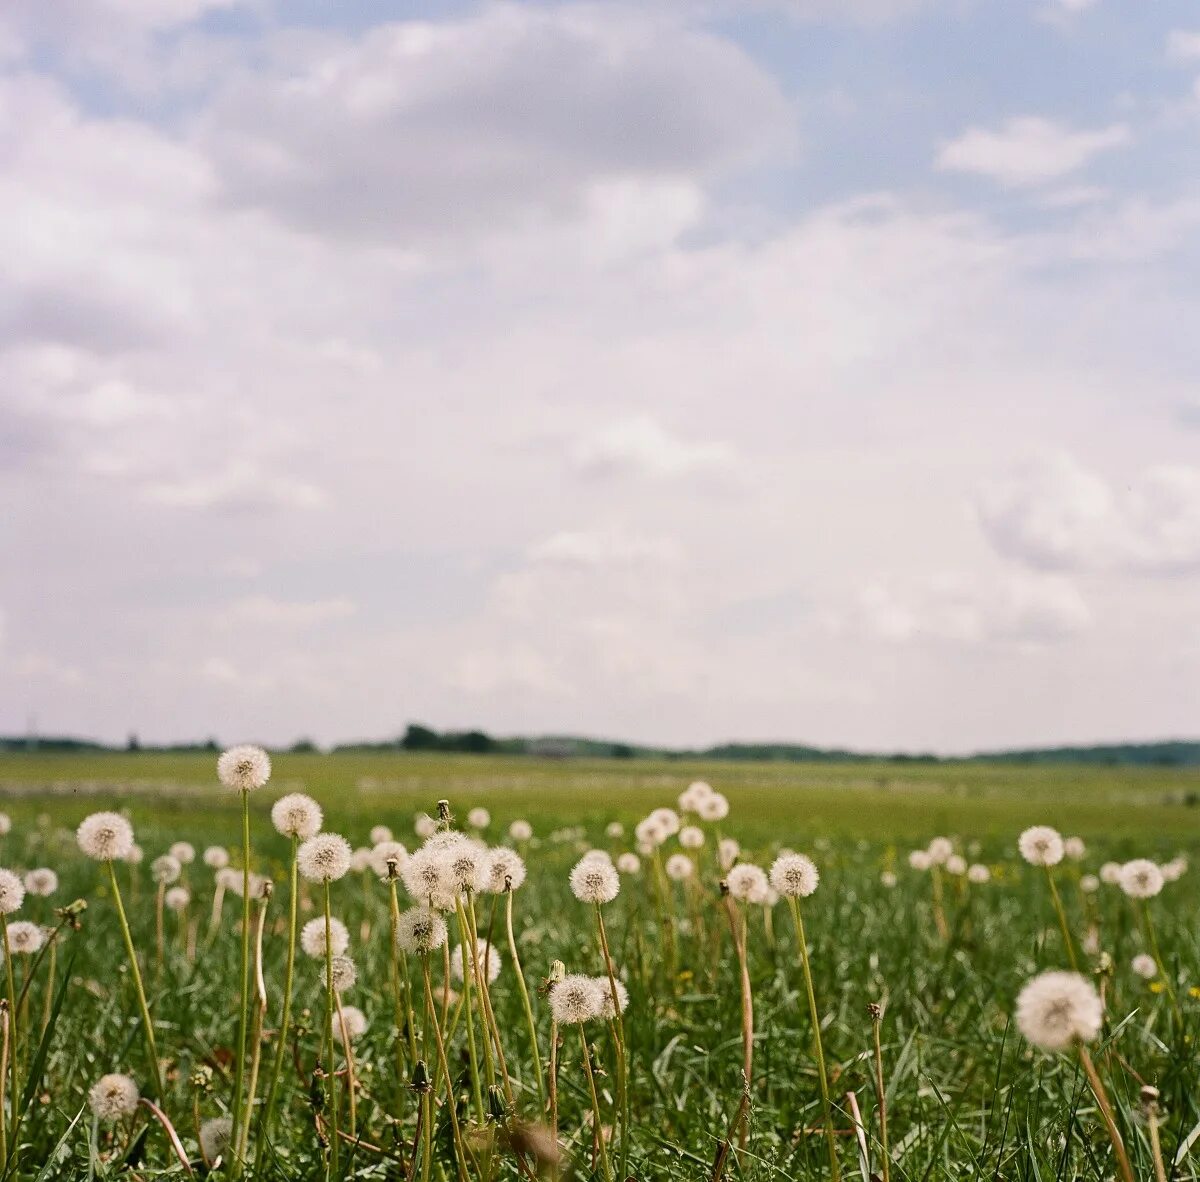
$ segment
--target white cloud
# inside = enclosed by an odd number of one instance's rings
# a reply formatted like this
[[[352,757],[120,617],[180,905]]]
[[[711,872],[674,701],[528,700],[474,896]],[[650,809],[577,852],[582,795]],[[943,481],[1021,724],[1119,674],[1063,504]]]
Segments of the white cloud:
[[[722,173],[786,143],[791,131],[792,111],[777,84],[733,43],[671,18],[624,6],[494,4],[461,19],[381,25],[356,40],[310,39],[290,46],[225,88],[203,120],[202,142],[219,169],[227,200],[241,207],[263,207],[306,229],[350,238],[426,244],[429,236],[482,235],[495,229],[579,219],[597,186],[638,178],[672,182]]]
[[[237,511],[276,508],[310,510],[325,506],[327,498],[323,490],[311,482],[285,475],[268,473],[249,461],[239,461],[198,476],[154,479],[145,484],[144,495],[148,501],[172,508],[195,510],[218,509]]]
[[[663,479],[729,472],[736,464],[735,450],[724,442],[690,442],[670,433],[649,415],[636,415],[616,422],[581,440],[574,450],[573,462],[580,471],[594,476],[628,472]]]
[[[1009,119],[998,129],[971,128],[956,139],[941,145],[936,160],[937,169],[979,174],[1011,187],[1035,186],[1064,177],[1084,167],[1096,155],[1129,144],[1132,138],[1128,127],[1122,122],[1091,131],[1077,131],[1043,117],[1029,116]]]
[[[350,598],[338,597],[308,601],[287,601],[264,595],[254,595],[235,601],[218,613],[218,622],[225,627],[259,627],[289,629],[306,629],[331,621],[346,619],[357,612],[357,606]]]
[[[1160,464],[1146,469],[1121,493],[1068,455],[1060,454],[1034,463],[982,493],[976,505],[985,534],[999,553],[1037,568],[1048,570],[1092,570],[1117,569],[1146,574],[1173,574],[1200,569],[1200,468]]]
[[[530,547],[527,556],[535,564],[583,568],[618,567],[637,567],[670,561],[678,556],[678,547],[668,540],[631,536],[620,530],[580,530],[559,532]]]
[[[1186,30],[1173,30],[1168,34],[1167,43],[1167,52],[1169,57],[1175,60],[1188,61],[1200,58],[1200,31]]]

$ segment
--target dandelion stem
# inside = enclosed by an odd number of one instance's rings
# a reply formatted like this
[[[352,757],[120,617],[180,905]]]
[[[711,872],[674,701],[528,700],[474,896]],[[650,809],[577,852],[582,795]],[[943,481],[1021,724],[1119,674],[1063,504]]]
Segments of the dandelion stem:
[[[6,999],[0,1002],[0,1159],[7,1169],[8,1161],[8,1118],[5,1109],[5,1098],[8,1061],[10,1046],[10,1010]]]
[[[1116,1124],[1112,1108],[1102,1081],[1084,1044],[1080,1042],[1077,1047],[1079,1058],[1099,1107],[1115,1154],[1122,1179],[1126,1182],[1135,1182],[1134,1177],[1122,1138]]]
[[[728,918],[735,954],[738,959],[741,1001],[743,1056],[744,1096],[749,1096],[753,1074],[754,1023],[751,984],[747,961],[745,924],[739,926],[737,910],[726,886],[722,882],[723,902]],[[745,1151],[748,1138],[748,1104],[741,1104],[738,1109],[737,1128],[729,1131],[738,1133],[740,1149]]]
[[[450,1120],[455,1152],[457,1174],[460,1182],[466,1182],[465,1155],[457,1114],[457,1108],[453,1079],[451,1075],[433,998],[428,954],[421,954],[427,1014],[432,1022],[439,1059],[440,1070],[445,1075]],[[428,1123],[431,1130],[432,1120]]]
[[[249,792],[243,789],[240,794],[242,807],[242,873],[243,877],[240,982],[240,998],[235,1053],[234,1099],[231,1114],[232,1123],[230,1144],[235,1158],[230,1167],[234,1177],[240,1176],[242,1163],[238,1150],[243,1106],[245,1060],[250,988],[250,933],[251,921]]]
[[[329,1178],[340,1180],[339,1160],[340,1156],[339,1109],[333,1047],[333,1023],[335,1004],[335,997],[333,985],[330,885],[326,878],[323,891],[325,938],[326,984],[325,1032],[326,1067],[328,1075],[328,1101],[333,1135],[331,1142],[329,1165],[331,1172]]]
[[[878,1006],[873,1006],[871,1010],[873,1032],[874,1080],[877,1098],[882,1170],[882,1182],[890,1182],[890,1155],[887,1126],[887,1101],[884,1081],[881,1042],[881,1029],[882,1009]]]
[[[790,895],[788,901],[792,914],[797,944],[801,959],[813,1032],[813,1041],[831,1169],[831,1177],[836,1182],[840,1179],[841,1175],[837,1152],[821,1033],[820,1017],[816,1002],[806,938],[801,911],[798,900]]]
[[[131,933],[113,863],[110,859],[106,863],[123,937],[137,996],[149,1061],[152,1082],[155,1090],[153,1098],[161,1102],[165,1099],[153,1029],[141,974]]]
[[[460,934],[460,945],[463,956],[463,996],[465,1007],[468,1051],[473,1098],[478,1121],[482,1125],[486,1119],[474,1031],[473,1003],[472,998],[473,992],[471,979],[474,974],[467,961],[469,943],[474,944],[467,929],[466,915],[460,898],[456,902],[457,915]],[[490,1069],[490,1051],[485,1040],[485,1052]]]
[[[1177,1021],[1182,1022],[1182,1013],[1180,1008],[1172,975],[1160,954],[1155,930],[1148,903],[1143,901],[1141,909],[1141,917],[1143,921],[1147,939],[1152,954],[1161,974]]]
[[[628,1070],[624,1022],[615,977],[614,966],[610,952],[601,906],[597,901],[595,909],[601,953],[609,985],[613,1007],[613,1026],[617,1060],[616,1101],[620,1116],[619,1177],[625,1178],[627,1173],[629,1127]]]
[[[1073,941],[1070,932],[1061,898],[1055,882],[1052,868],[1048,864],[1045,868],[1049,887],[1069,961],[1073,970],[1079,972],[1079,967]]]
[[[270,895],[269,889],[264,889],[259,904],[255,935],[255,953],[254,958],[256,989],[256,1002],[251,1031],[251,1061],[244,1119],[241,1126],[241,1140],[237,1153],[237,1160],[244,1161],[247,1155],[250,1125],[252,1121],[261,1059],[262,1040],[267,1004],[267,998],[263,968],[263,936],[268,902]]]
[[[590,1051],[583,1025],[581,1022],[579,1026],[583,1064],[587,1078],[592,1106],[594,1128],[598,1145],[602,1176],[605,1182],[612,1182],[612,1175],[601,1118],[597,1089],[591,1064]]]
[[[507,941],[526,1020],[528,1030],[532,1060],[539,1098],[540,1107],[545,1110],[546,1096],[536,1028],[528,990],[523,975],[513,928],[513,893],[510,889],[506,894],[506,904],[505,908]]]
[[[15,1154],[17,1146],[17,1133],[19,1092],[18,1079],[18,1016],[17,995],[14,982],[13,961],[9,938],[7,916],[0,912],[0,932],[2,939],[5,964],[8,1007],[8,1018],[7,1031],[9,1050],[9,1064],[11,1072],[11,1112],[12,1148]],[[7,1165],[7,1154],[4,1161]]]

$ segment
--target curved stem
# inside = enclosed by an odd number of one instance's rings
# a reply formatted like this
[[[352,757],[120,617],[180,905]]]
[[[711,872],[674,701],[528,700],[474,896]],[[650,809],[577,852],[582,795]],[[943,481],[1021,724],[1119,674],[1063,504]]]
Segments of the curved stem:
[[[615,977],[615,971],[608,943],[601,905],[596,902],[595,909],[601,952],[608,981],[613,1008],[613,1027],[617,1062],[616,1101],[620,1119],[619,1176],[623,1178],[627,1176],[629,1125],[628,1068],[624,1024]]]
[[[1122,1179],[1126,1182],[1135,1182],[1131,1167],[1106,1091],[1088,1051],[1081,1042],[1077,1047],[1080,1060],[1102,1115],[1115,1154]]]
[[[1050,866],[1046,866],[1046,873],[1050,891],[1069,960],[1072,968],[1075,972],[1079,971],[1078,961],[1068,925],[1063,905],[1053,875],[1053,871]]]
[[[337,1079],[334,1060],[333,1023],[335,1008],[335,998],[333,986],[330,892],[330,884],[326,879],[323,893],[324,907],[326,979],[325,1043],[326,1053],[326,1067],[328,1075],[328,1100],[332,1131],[330,1155],[330,1178],[340,1181],[339,1160],[340,1156],[339,1109],[337,1090]]]
[[[507,941],[526,1020],[529,1037],[532,1060],[537,1085],[540,1107],[544,1111],[546,1103],[546,1096],[536,1028],[528,990],[523,975],[513,928],[513,891],[506,891],[506,927]]]
[[[598,1096],[590,1058],[590,1051],[582,1023],[578,1025],[581,1043],[583,1064],[588,1083],[592,1106],[594,1126],[598,1148],[602,1175],[605,1182],[612,1182],[612,1175],[601,1118]]]
[[[251,902],[250,895],[250,840],[248,791],[241,791],[242,815],[243,868],[240,997],[235,1053],[234,1099],[231,1113],[232,1123],[230,1144],[233,1149],[232,1176],[237,1177],[241,1174],[242,1163],[237,1147],[239,1146],[243,1104],[245,1060],[249,1003]]]

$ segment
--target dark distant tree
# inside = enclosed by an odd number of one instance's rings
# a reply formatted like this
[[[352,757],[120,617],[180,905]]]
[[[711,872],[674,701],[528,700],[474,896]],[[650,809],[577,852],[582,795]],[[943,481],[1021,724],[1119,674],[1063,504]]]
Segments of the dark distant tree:
[[[217,739],[214,737],[210,736],[201,749],[210,752],[216,752],[220,750],[220,746]]]
[[[418,724],[409,724],[400,745],[403,749],[413,751],[423,751],[436,750],[439,745],[439,737],[436,731]]]
[[[126,750],[130,752],[136,752],[141,750],[141,745],[138,737],[136,733],[130,733],[127,740]]]
[[[611,751],[611,757],[615,759],[631,759],[635,756],[633,749],[630,745],[622,743],[617,743],[612,746]]]
[[[490,753],[494,750],[495,744],[491,737],[479,730],[471,730],[458,737],[457,749],[467,753],[480,754]]]
[[[293,743],[289,751],[294,754],[309,754],[319,752],[319,748],[314,741],[308,738],[302,738]]]

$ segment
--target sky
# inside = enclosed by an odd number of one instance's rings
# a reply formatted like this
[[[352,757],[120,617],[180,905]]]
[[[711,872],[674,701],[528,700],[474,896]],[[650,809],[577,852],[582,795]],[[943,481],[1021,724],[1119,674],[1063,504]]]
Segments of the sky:
[[[636,3],[387,3],[377,0],[5,0],[0,28],[0,732],[292,742],[394,736],[410,721],[512,734],[575,733],[670,744],[776,739],[867,749],[961,751],[1019,745],[1196,736],[1200,680],[1200,12],[1176,0],[640,0]]]

